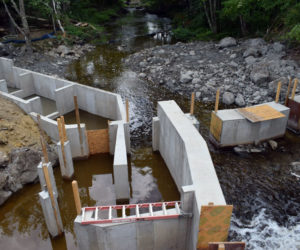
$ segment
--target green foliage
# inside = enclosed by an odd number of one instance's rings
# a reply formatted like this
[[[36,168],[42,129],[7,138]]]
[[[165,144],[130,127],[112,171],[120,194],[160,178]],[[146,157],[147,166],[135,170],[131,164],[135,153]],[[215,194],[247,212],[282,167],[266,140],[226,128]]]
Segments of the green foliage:
[[[287,36],[292,40],[298,42],[300,42],[300,24],[298,24],[294,26],[290,32],[289,32]]]
[[[287,14],[284,20],[286,25],[290,27],[295,25],[299,23],[300,23],[300,3],[299,3],[294,6],[288,9]]]

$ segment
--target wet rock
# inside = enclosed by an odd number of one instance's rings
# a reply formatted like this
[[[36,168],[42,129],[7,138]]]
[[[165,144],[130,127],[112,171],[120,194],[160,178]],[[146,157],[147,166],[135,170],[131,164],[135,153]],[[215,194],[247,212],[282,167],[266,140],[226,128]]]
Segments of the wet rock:
[[[9,191],[0,190],[0,206],[13,194],[11,193],[13,192]]]
[[[270,146],[273,150],[276,150],[278,146],[278,143],[277,142],[273,140],[269,140],[268,142]]]
[[[225,48],[232,47],[237,45],[237,43],[236,39],[235,39],[231,37],[225,37],[227,38],[223,38],[219,43],[219,48],[222,48],[220,49]]]
[[[57,49],[57,53],[61,54],[66,55],[70,52],[70,49],[64,45],[60,45]]]
[[[294,162],[290,163],[290,165],[293,171],[298,172],[296,173],[300,173],[300,162]]]
[[[245,102],[244,98],[242,94],[238,93],[235,99],[235,104],[241,107],[244,106],[245,106]]]
[[[181,71],[180,76],[180,82],[185,83],[187,83],[191,81],[192,80],[193,72],[194,71]]]
[[[229,105],[233,104],[235,102],[235,98],[233,94],[230,92],[225,92],[223,95],[223,96],[222,100],[224,104]]]
[[[254,67],[250,74],[250,78],[254,83],[259,84],[263,83],[267,81],[268,81],[269,77],[269,72],[267,67],[263,67],[262,65],[258,65],[257,67]]]
[[[6,167],[8,163],[9,159],[7,154],[5,152],[1,151],[0,152],[0,167]]]
[[[4,188],[6,185],[9,177],[8,173],[4,170],[0,171],[0,190]]]

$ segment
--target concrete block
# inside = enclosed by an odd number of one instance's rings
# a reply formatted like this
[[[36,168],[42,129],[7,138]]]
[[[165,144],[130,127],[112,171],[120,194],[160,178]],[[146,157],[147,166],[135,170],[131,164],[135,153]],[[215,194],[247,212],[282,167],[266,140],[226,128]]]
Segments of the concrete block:
[[[65,141],[67,142],[64,142],[64,151],[65,157],[63,157],[61,144],[59,141],[57,144],[57,151],[59,158],[60,168],[62,177],[67,179],[71,179],[73,177],[74,173],[74,169],[72,155],[70,142],[69,141]]]
[[[290,99],[288,101],[288,105],[286,105],[290,108],[290,112],[288,122],[288,128],[295,133],[298,134],[300,133],[300,95],[294,97],[294,100]]]
[[[186,213],[192,213],[193,211],[193,205],[195,198],[195,189],[194,185],[191,185],[187,186],[182,186],[181,195],[181,206],[182,210]]]
[[[59,232],[59,230],[58,225],[62,230],[63,228],[63,226],[59,209],[58,204],[56,198],[54,198],[55,207],[58,218],[58,224],[57,226],[57,221],[55,217],[54,211],[52,206],[50,197],[48,193],[49,192],[43,191],[39,193],[40,202],[41,204],[44,216],[48,230],[52,237],[58,236]]]
[[[33,75],[30,71],[29,73],[23,73],[18,76],[19,80],[19,88],[24,91],[24,96],[22,96],[22,98],[35,94],[35,90],[33,80]]]
[[[6,80],[2,79],[4,80],[0,80],[0,91],[8,93],[7,84]]]
[[[66,114],[74,110],[74,97],[73,84],[71,85],[65,86],[55,90],[55,95],[56,105],[58,112],[62,115]]]
[[[158,117],[154,117],[152,120],[152,147],[153,151],[157,151],[159,148],[160,132],[159,127],[160,129],[159,124],[159,119]]]
[[[124,126],[121,124],[119,124],[117,130],[116,143],[115,150],[113,167],[114,173],[114,181],[116,193],[116,198],[119,199],[129,199],[130,197],[130,191],[129,187],[127,157],[126,146],[124,132]]]
[[[53,170],[52,163],[48,162],[46,166],[47,166],[50,179],[50,180],[52,187],[54,195],[57,199],[58,196],[58,193],[55,178],[53,172]],[[41,190],[44,191],[46,187],[46,182],[44,177],[43,168],[42,162],[41,161],[37,167],[39,179],[41,187]]]

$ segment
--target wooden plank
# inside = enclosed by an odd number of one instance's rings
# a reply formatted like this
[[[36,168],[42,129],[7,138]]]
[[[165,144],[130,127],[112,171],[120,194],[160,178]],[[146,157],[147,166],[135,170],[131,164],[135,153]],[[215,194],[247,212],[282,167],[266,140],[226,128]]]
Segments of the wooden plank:
[[[99,130],[88,130],[87,132],[88,142],[90,153],[91,155],[101,153],[108,153],[109,151],[109,134],[108,129],[101,129]]]
[[[195,92],[193,92],[191,96],[191,100],[190,113],[192,116],[194,114],[194,110],[195,96]]]
[[[245,117],[245,118],[254,123],[263,121],[281,118],[285,117],[286,116],[270,106],[266,104],[263,105],[250,107],[242,108],[238,109],[238,112]]]
[[[74,96],[74,103],[75,109],[76,119],[78,131],[79,138],[81,150],[81,154],[83,155],[84,154],[83,145],[83,140],[81,131],[80,122],[80,118],[79,109],[78,105],[77,96]]]
[[[77,214],[78,215],[82,214],[81,213],[81,202],[78,189],[78,184],[76,180],[75,179],[72,183],[73,194],[76,208]]]
[[[282,85],[281,82],[278,82],[277,91],[275,101],[277,104],[279,101],[281,86]]]
[[[209,245],[209,242],[225,242],[228,236],[228,232],[230,225],[231,218],[233,206],[231,205],[221,205],[223,206],[215,205],[217,206],[211,205],[206,206],[201,206],[201,210],[199,226],[198,238],[197,249],[201,250],[208,249]]]
[[[222,126],[222,120],[217,116],[216,112],[212,112],[211,118],[210,131],[211,133],[218,142],[222,141],[221,140]]]
[[[291,99],[294,100],[295,95],[298,84],[298,80],[296,77],[294,80],[294,84],[292,92]]]
[[[216,94],[215,109],[214,111],[217,113],[219,105],[219,99],[220,93],[220,89],[218,89]]]
[[[220,245],[224,245],[225,248],[223,249],[230,250],[244,250],[246,245],[244,242],[209,242],[209,250],[216,250],[220,249]]]
[[[288,101],[291,87],[292,83],[292,79],[293,78],[289,77],[289,82],[286,95],[285,100],[285,106],[289,105],[288,104]]]

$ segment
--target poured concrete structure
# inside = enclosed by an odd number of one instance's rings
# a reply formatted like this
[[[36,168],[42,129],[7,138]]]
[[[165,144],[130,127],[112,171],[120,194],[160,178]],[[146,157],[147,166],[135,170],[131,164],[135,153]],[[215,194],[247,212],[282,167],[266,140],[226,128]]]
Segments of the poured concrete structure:
[[[287,107],[291,108],[290,109],[290,113],[288,121],[288,128],[292,131],[298,134],[300,134],[300,94],[299,96],[295,96],[294,99],[288,99],[288,102]]]
[[[60,167],[61,174],[63,178],[70,179],[73,177],[74,173],[74,169],[72,155],[70,144],[70,143],[71,142],[68,141],[64,142],[64,147],[63,152],[62,150],[62,147],[61,142],[58,142],[57,145],[57,150],[59,159]],[[64,150],[64,156],[62,155]]]
[[[54,177],[52,163],[48,162],[50,163],[45,164],[48,170],[49,176],[53,191],[54,195],[57,199],[58,195],[58,193],[55,179]],[[41,187],[41,190],[44,190],[46,187],[46,183],[43,170],[43,162],[40,162],[38,166],[37,167],[39,179]]]
[[[211,125],[210,136],[215,145],[219,147],[226,147],[244,144],[257,143],[266,140],[277,138],[284,136],[286,130],[290,109],[285,106],[275,102],[265,103],[285,116],[284,117],[256,122],[252,122],[239,113],[237,109],[220,110],[216,112],[213,111]]]
[[[45,219],[48,230],[52,237],[58,236],[59,234],[59,227],[62,231],[63,226],[61,216],[60,214],[58,205],[57,200],[54,196],[54,200],[57,217],[57,221],[56,219],[53,207],[52,206],[50,197],[48,192],[47,191],[43,191],[39,193],[39,195],[40,201]],[[58,226],[57,224],[58,222]]]
[[[131,222],[104,224],[98,224],[82,225],[82,215],[76,217],[74,224],[79,249],[124,250],[130,249],[134,250],[141,249],[158,250],[162,249],[166,250],[171,249],[196,249],[198,243],[198,236],[202,206],[212,202],[216,205],[227,206],[205,141],[199,133],[191,120],[185,115],[174,101],[158,102],[158,117],[153,119],[153,150],[159,150],[168,167],[171,174],[181,194],[181,203],[182,215],[178,218],[174,219]],[[214,241],[223,241],[223,238],[215,238]],[[154,215],[161,215],[160,211],[156,211]],[[140,214],[141,218],[150,214]],[[167,212],[172,214],[172,208]]]

